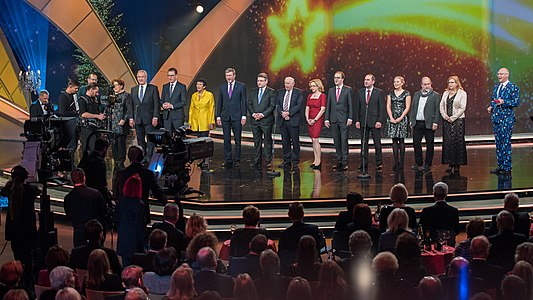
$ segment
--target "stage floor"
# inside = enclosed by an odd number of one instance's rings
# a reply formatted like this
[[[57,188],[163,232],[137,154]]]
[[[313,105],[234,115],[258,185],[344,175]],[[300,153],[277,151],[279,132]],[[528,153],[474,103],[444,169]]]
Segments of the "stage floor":
[[[271,178],[266,175],[264,170],[250,168],[253,147],[250,142],[242,142],[242,160],[239,168],[225,169],[220,166],[224,159],[221,140],[215,140],[214,156],[211,161],[212,174],[204,174],[193,164],[189,186],[205,192],[205,196],[190,199],[200,201],[230,201],[235,202],[326,198],[343,198],[351,191],[361,192],[365,197],[376,197],[388,195],[391,186],[398,182],[404,183],[411,195],[431,194],[434,182],[443,181],[449,184],[451,193],[473,192],[529,188],[533,187],[533,151],[531,143],[517,144],[513,145],[513,169],[512,176],[498,176],[489,174],[489,170],[496,166],[495,149],[494,145],[468,146],[468,165],[461,168],[460,176],[450,176],[445,173],[447,165],[441,165],[441,148],[436,146],[434,164],[432,170],[423,174],[410,170],[410,166],[414,164],[414,156],[412,147],[407,148],[406,155],[405,170],[401,172],[392,172],[393,161],[391,148],[384,149],[383,158],[383,172],[377,172],[373,161],[374,157],[372,149],[370,155],[370,180],[359,180],[357,176],[359,163],[359,149],[350,149],[348,172],[335,172],[331,170],[335,160],[334,149],[322,149],[322,171],[312,170],[309,166],[313,161],[313,154],[310,147],[302,147],[299,171],[286,171],[276,168],[282,176]],[[8,169],[17,164],[21,157],[22,143],[1,141],[0,146],[0,169]],[[282,162],[280,145],[275,145],[274,167]],[[112,162],[108,154],[108,178],[112,178]]]

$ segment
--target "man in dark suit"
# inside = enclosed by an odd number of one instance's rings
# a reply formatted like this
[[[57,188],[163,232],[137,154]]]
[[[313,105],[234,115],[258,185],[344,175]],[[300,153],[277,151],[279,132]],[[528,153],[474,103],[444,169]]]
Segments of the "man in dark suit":
[[[436,92],[432,89],[432,83],[430,77],[423,77],[421,81],[421,90],[416,92],[414,95],[409,116],[410,125],[413,129],[413,144],[415,156],[415,164],[410,168],[417,171],[426,171],[430,170],[432,164],[434,153],[434,140],[435,132],[441,119],[440,110],[440,94]],[[423,161],[422,154],[422,145],[421,143],[424,136],[426,143],[426,151],[425,162]]]
[[[361,142],[363,150],[361,152],[361,162],[360,169],[364,172],[368,171],[369,136],[372,134],[375,150],[376,170],[382,171],[382,158],[381,135],[381,127],[385,124],[387,115],[385,101],[385,95],[382,90],[374,86],[375,80],[375,76],[372,74],[367,74],[364,79],[364,84],[365,88],[359,89],[357,99],[356,97],[355,114],[355,124],[356,128],[361,129]]]
[[[156,177],[152,171],[144,167],[141,163],[144,157],[143,150],[137,146],[131,146],[128,151],[128,158],[131,163],[129,166],[116,172],[113,184],[113,194],[116,200],[121,198],[125,181],[131,176],[136,173],[141,177],[142,183],[142,199],[145,209],[145,219],[147,224],[151,222],[150,213],[149,196],[151,191],[156,199],[162,204],[166,203],[165,196],[157,183]]]
[[[242,213],[244,224],[244,228],[237,228],[233,234],[231,238],[230,253],[230,257],[240,257],[244,256],[249,253],[250,242],[255,236],[259,234],[268,235],[267,230],[264,228],[258,227],[260,220],[260,211],[256,206],[249,205],[244,208]]]
[[[342,71],[337,71],[334,76],[335,87],[330,88],[328,95],[325,113],[325,126],[331,129],[333,139],[336,152],[337,164],[333,166],[333,170],[347,170],[348,156],[348,129],[353,121],[353,110],[352,89],[349,87],[344,85],[343,83],[345,75]]]
[[[284,89],[279,90],[277,96],[277,107],[278,123],[282,140],[283,162],[281,166],[285,169],[290,169],[297,170],[300,158],[300,153],[299,134],[301,115],[301,108],[303,104],[303,95],[301,90],[295,87],[295,80],[291,77],[286,77],[284,80]]]
[[[99,138],[95,141],[94,151],[88,156],[83,157],[78,166],[78,167],[83,169],[85,171],[86,179],[86,185],[91,188],[97,189],[102,195],[106,201],[106,202],[110,207],[112,205],[109,193],[107,179],[107,166],[105,161],[105,157],[107,153],[109,146],[109,142],[107,139]]]
[[[234,282],[232,277],[222,274],[216,273],[217,263],[216,255],[213,249],[209,247],[204,247],[198,251],[196,259],[201,269],[201,271],[194,275],[194,286],[197,293],[200,294],[207,290],[216,291],[224,298],[233,298],[233,292]]]
[[[72,249],[69,262],[69,266],[73,269],[79,268],[78,269],[87,270],[87,262],[91,252],[96,249],[100,249],[107,253],[111,269],[114,274],[120,275],[122,270],[122,266],[115,251],[111,249],[102,246],[103,236],[103,228],[100,222],[95,219],[88,221],[85,226],[85,234],[87,241],[81,246]]]
[[[258,298],[261,300],[270,300],[274,299],[278,300],[282,300],[286,299],[287,291],[292,278],[284,276],[280,274],[280,260],[278,256],[274,251],[267,249],[262,252],[260,256],[260,265],[262,273],[262,276],[254,281],[255,286],[258,293]]]
[[[345,231],[346,227],[349,223],[353,223],[353,210],[356,205],[363,203],[363,197],[360,193],[354,192],[350,192],[346,197],[346,203],[347,211],[340,211],[335,224],[335,230],[340,231]]]
[[[130,117],[130,126],[135,128],[136,132],[138,145],[145,151],[146,155],[144,163],[149,163],[152,157],[154,146],[152,142],[146,141],[146,134],[154,130],[157,125],[160,112],[160,104],[158,88],[155,86],[147,83],[147,73],[144,69],[137,72],[137,80],[139,84],[131,88],[132,104],[133,113]]]
[[[85,235],[85,225],[89,220],[96,219],[102,224],[104,224],[108,208],[102,194],[97,190],[92,188],[86,187],[85,182],[86,180],[84,171],[81,169],[74,169],[71,173],[71,179],[74,184],[74,188],[64,197],[64,208],[67,218],[71,221],[73,228],[73,243],[74,247],[85,245],[87,239]]]
[[[145,272],[154,271],[154,264],[153,262],[154,258],[159,251],[166,247],[167,243],[167,233],[160,229],[153,229],[149,237],[149,250],[145,253],[135,253],[132,259],[132,264],[142,267],[144,273]]]
[[[177,81],[177,69],[171,67],[167,72],[169,83],[163,85],[160,102],[163,112],[163,124],[165,129],[171,132],[176,130],[184,124],[184,108],[186,104],[186,89],[185,85]]]
[[[425,230],[429,230],[433,240],[437,240],[437,230],[450,230],[450,238],[447,245],[455,246],[455,237],[459,232],[459,216],[458,209],[447,204],[446,199],[448,192],[448,185],[442,182],[438,182],[433,187],[433,194],[435,201],[434,205],[423,209],[421,214],[419,223],[423,228]]]
[[[268,240],[266,236],[262,234],[257,234],[253,238],[249,244],[249,252],[246,256],[238,257],[230,257],[229,265],[228,274],[234,278],[243,273],[248,273],[254,280],[261,277],[261,270],[259,261],[260,255],[263,251],[267,249],[268,244]]]
[[[487,258],[489,254],[490,246],[489,240],[484,236],[477,236],[472,239],[471,244],[471,252],[473,258],[469,265],[470,270],[470,274],[474,277],[483,279],[486,289],[496,289],[500,287],[500,283],[504,276],[503,267],[492,264],[487,261]]]
[[[259,73],[257,77],[257,86],[259,87],[253,89],[248,98],[248,111],[252,118],[251,122],[253,135],[255,154],[251,166],[260,169],[262,162],[262,153],[265,158],[267,171],[268,170],[272,169],[273,144],[272,135],[272,128],[274,124],[274,111],[276,107],[276,95],[275,90],[267,86],[268,82],[268,75],[265,73]]]
[[[183,232],[176,228],[176,224],[178,220],[178,206],[174,203],[169,203],[165,205],[163,213],[164,220],[161,222],[157,222],[153,224],[152,229],[158,229],[163,230],[167,235],[167,247],[173,247],[177,254],[177,258],[180,259],[181,253],[185,251],[187,247],[186,237]]]
[[[58,106],[57,115],[64,117],[72,117],[79,118],[79,98],[78,96],[79,82],[73,79],[69,79],[65,91],[61,91],[61,92],[58,98]],[[70,130],[69,135],[72,136],[70,143],[69,142],[68,148],[71,152],[72,161],[74,161],[74,153],[77,148],[79,137],[80,132],[78,126],[73,126],[68,129]],[[77,124],[78,120],[75,120],[76,124]]]
[[[504,205],[503,210],[510,212],[513,216],[514,220],[514,232],[517,233],[523,234],[527,237],[529,237],[530,231],[531,221],[528,212],[518,212],[519,204],[519,198],[517,194],[513,193],[505,194],[504,201]],[[493,214],[488,236],[494,235],[498,233],[496,218],[497,216]]]
[[[503,267],[504,272],[508,272],[512,270],[515,263],[515,252],[518,245],[528,240],[525,235],[513,232],[514,228],[514,220],[513,216],[510,212],[503,210],[497,216],[496,221],[499,232],[496,234],[489,237],[489,241],[491,245],[490,251],[487,260],[492,263]]]
[[[216,106],[216,121],[218,126],[222,126],[224,139],[224,156],[225,160],[223,164],[225,168],[240,167],[241,149],[241,142],[242,126],[246,125],[247,105],[247,94],[245,84],[235,80],[236,76],[236,71],[232,68],[226,68],[225,73],[226,82],[219,87]],[[231,131],[233,131],[235,146],[235,155],[232,154],[231,139]]]
[[[48,91],[44,89],[40,91],[39,95],[39,99],[33,102],[30,106],[29,113],[30,111],[30,118],[39,117],[41,117],[47,115],[53,115],[53,107],[51,103],[49,101],[49,95]]]

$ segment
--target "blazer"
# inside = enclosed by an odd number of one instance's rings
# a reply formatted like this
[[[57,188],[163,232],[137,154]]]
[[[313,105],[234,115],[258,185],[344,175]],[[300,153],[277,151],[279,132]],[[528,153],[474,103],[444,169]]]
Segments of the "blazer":
[[[186,250],[187,246],[186,238],[183,232],[177,229],[173,224],[163,221],[161,222],[157,222],[152,225],[152,230],[157,229],[162,230],[167,233],[167,247],[173,247],[176,251],[179,259],[181,256],[181,252]]]
[[[297,88],[293,88],[290,100],[289,109],[289,120],[287,121],[280,116],[283,110],[283,104],[286,91],[285,89],[278,90],[277,95],[277,102],[278,126],[280,126],[286,122],[288,122],[290,126],[296,127],[300,127],[301,115],[301,110],[303,103],[303,95],[302,90]]]
[[[376,87],[373,87],[368,105],[366,103],[366,88],[359,89],[357,95],[355,109],[355,122],[360,122],[362,127],[364,126],[374,128],[376,123],[379,122],[383,125],[385,125],[387,115],[385,99],[385,93],[380,89]],[[366,120],[365,117],[366,114],[368,114]]]
[[[90,254],[93,250],[98,249],[103,250],[106,254],[109,260],[111,270],[115,274],[120,275],[122,271],[122,266],[115,250],[101,246],[99,242],[90,242],[85,245],[72,249],[69,261],[69,267],[75,270],[77,268],[84,270],[87,270],[87,262]],[[83,281],[83,277],[79,279]]]
[[[280,253],[283,250],[289,250],[296,251],[300,238],[304,235],[311,235],[315,239],[318,251],[326,244],[319,229],[317,225],[305,223],[300,221],[295,221],[292,225],[281,232],[278,247]]]
[[[200,98],[198,96],[198,92],[196,92],[191,96],[191,100],[189,108],[189,125],[192,131],[209,131],[209,124],[215,124],[215,102],[214,95],[206,89]]]
[[[258,121],[253,118],[251,120],[252,125],[273,125],[275,120],[274,115],[274,111],[276,107],[276,91],[270,87],[266,87],[264,91],[261,100],[260,105],[258,101],[258,96],[259,88],[254,88],[251,92],[248,98],[248,111],[250,115],[257,113],[262,113],[264,116],[264,118]]]
[[[502,115],[502,117],[510,116],[514,118],[514,112],[513,108],[519,106],[520,102],[520,91],[519,87],[509,81],[500,91],[498,98],[499,83],[494,86],[492,95],[492,99],[493,100],[500,98],[504,101],[502,105],[497,105],[492,100],[491,102],[492,112],[493,116],[497,116]]]
[[[422,212],[420,216],[419,226],[422,226],[424,230],[430,230],[432,239],[436,239],[437,236],[436,231],[439,230],[450,230],[451,234],[450,241],[452,241],[451,246],[455,246],[455,235],[460,232],[459,223],[459,216],[458,209],[454,207],[449,205],[446,201],[438,201],[432,206],[423,208]]]
[[[35,100],[30,106],[30,118],[35,118],[44,116],[44,111],[39,100]],[[49,105],[53,112],[54,107],[52,106],[50,102],[46,105]]]
[[[218,292],[223,298],[233,298],[233,293],[234,281],[232,277],[225,275],[216,273],[215,271],[203,270],[194,275],[194,286],[197,293],[200,294],[206,290],[210,290]]]
[[[526,212],[508,211],[513,215],[514,219],[514,232],[522,234],[529,238],[530,232],[531,221],[528,213]],[[491,221],[489,232],[488,236],[494,235],[498,233],[497,223],[496,221],[497,215],[493,215]]]
[[[471,276],[483,279],[486,289],[490,289],[499,288],[502,280],[504,276],[504,272],[502,267],[490,263],[484,259],[474,259],[470,262],[469,267]]]
[[[247,93],[245,84],[234,80],[234,84],[231,97],[229,97],[228,90],[228,84],[227,82],[221,85],[220,85],[217,96],[216,109],[216,118],[220,117],[222,121],[235,121],[240,120],[247,115]]]
[[[153,118],[159,118],[160,112],[160,102],[158,88],[155,86],[147,83],[146,88],[142,102],[139,98],[139,85],[135,86],[131,88],[132,104],[133,104],[132,111],[132,115],[129,117],[134,119],[136,124],[140,125],[141,124],[146,125],[151,124]]]
[[[352,88],[343,84],[340,94],[338,103],[336,100],[336,86],[329,89],[327,98],[325,114],[325,121],[329,121],[331,123],[335,123],[339,122],[346,123],[348,119],[353,119],[354,113],[354,106],[352,98]]]
[[[76,111],[76,107],[74,99],[74,94],[70,94],[65,91],[61,91],[61,92],[58,98],[58,111],[57,111],[60,116],[69,117],[76,117],[78,116],[78,112]],[[78,95],[75,96],[79,99]]]
[[[522,243],[527,241],[527,237],[521,234],[515,233],[511,230],[505,230],[501,231],[495,235],[488,237],[491,246],[488,258],[487,259],[490,263],[498,265],[503,267],[504,272],[510,272],[514,266],[515,262],[515,253],[516,247]]]
[[[453,101],[452,116],[450,117],[453,122],[459,118],[465,118],[465,113],[467,102],[467,93],[463,90],[459,89],[457,92],[455,97]],[[440,113],[443,118],[448,117],[446,103],[449,95],[449,91],[447,89],[443,94],[440,103]]]
[[[160,102],[161,107],[165,102],[167,102],[173,105],[173,109],[163,109],[163,120],[175,120],[179,119],[184,120],[184,113],[183,109],[186,104],[186,89],[185,85],[177,81],[176,82],[172,94],[170,94],[170,83],[163,84]]]
[[[433,90],[428,97],[424,110],[424,115],[425,125],[427,129],[432,129],[432,124],[439,124],[441,118],[439,104],[440,98],[440,94]],[[409,115],[410,126],[413,127],[416,123],[416,117],[418,110],[419,103],[421,95],[421,91],[418,91],[414,94],[411,109]]]

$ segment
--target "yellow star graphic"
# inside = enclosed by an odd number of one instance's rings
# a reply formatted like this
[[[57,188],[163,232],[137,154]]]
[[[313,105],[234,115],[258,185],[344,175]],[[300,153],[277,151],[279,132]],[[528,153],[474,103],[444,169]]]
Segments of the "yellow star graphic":
[[[272,16],[268,17],[267,22],[270,31],[276,42],[276,49],[273,55],[270,67],[271,70],[277,71],[293,62],[298,62],[303,73],[308,73],[314,69],[314,52],[319,38],[326,34],[327,30],[326,13],[324,10],[317,10],[310,12],[308,8],[307,0],[289,0],[286,10],[285,16]]]

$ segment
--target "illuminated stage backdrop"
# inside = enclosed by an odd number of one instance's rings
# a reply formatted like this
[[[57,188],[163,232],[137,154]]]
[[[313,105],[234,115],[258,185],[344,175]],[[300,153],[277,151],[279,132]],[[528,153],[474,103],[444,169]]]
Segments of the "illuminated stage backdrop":
[[[328,88],[333,86],[332,77],[336,69],[346,72],[345,83],[357,89],[363,87],[364,74],[373,73],[376,77],[376,85],[386,91],[391,90],[393,77],[403,75],[407,82],[406,88],[413,93],[420,88],[419,82],[422,76],[432,77],[434,89],[441,93],[446,86],[448,75],[458,75],[468,96],[467,116],[467,134],[491,134],[490,118],[485,109],[490,101],[490,93],[496,78],[495,74],[500,67],[508,67],[511,72],[511,80],[521,87],[521,106],[516,110],[517,120],[515,132],[530,132],[533,127],[528,118],[532,113],[532,70],[533,2],[525,0],[505,0],[494,1],[472,0],[372,0],[364,1],[271,0],[255,2],[241,17],[199,72],[199,76],[205,77],[217,84],[223,82],[223,70],[229,66],[237,68],[238,79],[245,82],[250,88],[255,86],[256,73],[266,71],[271,77],[269,85],[281,89],[284,76],[296,77],[298,86],[307,91],[307,82],[313,78],[321,78]]]

